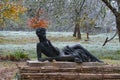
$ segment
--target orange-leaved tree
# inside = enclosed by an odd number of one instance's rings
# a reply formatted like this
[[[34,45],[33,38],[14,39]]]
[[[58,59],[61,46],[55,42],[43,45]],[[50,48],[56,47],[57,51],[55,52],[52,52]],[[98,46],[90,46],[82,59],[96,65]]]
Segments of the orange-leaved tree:
[[[33,28],[48,28],[48,20],[46,20],[42,18],[40,18],[41,14],[45,13],[44,12],[44,10],[39,8],[34,17],[33,17],[29,19],[28,20],[27,22],[28,26],[29,26]]]
[[[11,2],[8,0],[1,2],[0,5],[0,24],[4,25],[7,23],[4,21],[9,20],[11,20],[15,22],[16,22],[21,18],[19,16],[24,13],[27,9],[28,8],[23,7],[22,4],[20,4],[16,2],[11,1]]]

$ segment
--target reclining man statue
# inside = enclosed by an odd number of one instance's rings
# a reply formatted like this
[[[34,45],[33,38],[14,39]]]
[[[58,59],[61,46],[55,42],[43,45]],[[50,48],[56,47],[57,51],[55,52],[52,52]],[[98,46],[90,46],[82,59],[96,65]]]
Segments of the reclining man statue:
[[[70,47],[71,46],[67,46],[65,47],[61,50],[55,47],[51,44],[50,39],[49,41],[46,37],[46,29],[44,28],[39,28],[37,29],[36,30],[36,34],[38,37],[40,42],[38,43],[37,44],[37,55],[38,61],[47,61],[45,60],[51,61],[55,59],[57,61],[62,61],[77,62],[102,62],[90,53],[84,48],[79,44],[75,45]],[[41,55],[42,53],[46,55],[48,57],[46,58],[40,58],[42,57]]]

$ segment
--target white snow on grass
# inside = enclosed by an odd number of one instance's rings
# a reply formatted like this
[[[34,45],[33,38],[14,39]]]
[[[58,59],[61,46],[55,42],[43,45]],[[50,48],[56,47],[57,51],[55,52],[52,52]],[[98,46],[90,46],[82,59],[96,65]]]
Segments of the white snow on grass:
[[[35,36],[36,36],[35,31],[28,31],[30,32],[24,31],[0,31],[0,35],[6,37],[21,37],[26,36],[24,37],[30,36],[28,37]],[[47,36],[59,36],[57,37],[62,36],[71,36],[72,32],[47,32]]]
[[[0,35],[6,37],[25,37],[36,36],[34,31],[29,32],[23,31],[0,31]]]
[[[63,37],[70,36],[74,33],[72,32],[47,32],[47,36],[58,37],[65,36]]]
[[[20,45],[14,44],[5,44],[3,45],[4,44],[0,45],[0,50],[20,50],[18,49],[31,50],[36,49],[36,44],[18,44]]]
[[[89,50],[120,50],[120,45],[118,39],[118,37],[117,37],[112,41],[108,43],[107,44],[107,45],[103,47],[102,45],[107,36],[111,37],[115,34],[113,33],[107,34],[107,35],[103,33],[103,34],[94,35],[90,35],[90,41],[86,41],[83,39],[79,41],[75,42],[76,41],[63,42],[65,41],[61,42],[59,40],[57,41],[52,42],[54,46],[58,47],[59,48],[63,48],[63,47],[68,45],[71,46],[76,44],[80,44],[84,47]],[[22,31],[0,31],[0,36],[2,36],[6,38],[14,38],[12,39],[27,37],[37,37],[35,33],[35,31],[28,32]],[[20,44],[6,44],[8,43],[4,44],[0,44],[0,50],[12,50],[16,49],[14,50],[18,49],[31,50],[36,49],[36,45],[37,41],[36,43],[32,43]],[[62,37],[60,36],[64,37],[67,37],[72,36],[73,32],[47,32],[47,36],[56,37]]]

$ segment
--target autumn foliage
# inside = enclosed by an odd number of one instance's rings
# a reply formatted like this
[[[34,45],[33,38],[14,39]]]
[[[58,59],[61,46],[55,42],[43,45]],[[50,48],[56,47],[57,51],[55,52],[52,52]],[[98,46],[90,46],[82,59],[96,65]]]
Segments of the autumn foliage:
[[[32,18],[28,20],[28,25],[33,28],[40,28],[38,27],[43,28],[48,28],[48,21],[43,19],[41,19],[37,20],[36,18]]]
[[[43,10],[39,10],[38,13],[37,11],[35,17],[28,19],[27,23],[28,25],[29,26],[33,28],[48,28],[48,23],[49,25],[48,20],[42,19],[39,18],[40,15],[44,13],[44,11]]]
[[[9,3],[11,2],[3,2],[5,3],[0,3],[0,23],[2,23],[6,20],[5,19],[7,20],[18,21],[20,17],[19,18],[20,14],[22,14],[28,9],[26,8],[21,5],[14,2]]]

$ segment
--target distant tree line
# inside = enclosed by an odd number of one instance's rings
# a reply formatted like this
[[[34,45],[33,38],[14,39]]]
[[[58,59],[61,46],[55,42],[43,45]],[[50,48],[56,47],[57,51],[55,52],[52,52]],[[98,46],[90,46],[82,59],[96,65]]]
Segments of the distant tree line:
[[[19,5],[24,7],[28,9],[22,14],[17,15],[18,18],[20,18],[16,20],[16,19],[11,20],[11,18],[7,18],[7,19],[1,15],[1,20],[3,20],[4,24],[2,22],[1,27],[1,31],[2,29],[7,30],[34,30],[30,28],[29,28],[27,24],[26,23],[28,19],[34,16],[39,8],[43,9],[45,13],[41,16],[39,17],[46,18],[50,21],[50,24],[48,30],[53,31],[74,31],[73,36],[77,36],[76,37],[81,39],[81,31],[86,33],[89,39],[89,33],[95,32],[96,28],[101,30],[98,31],[103,32],[105,32],[104,28],[110,26],[114,26],[112,22],[113,22],[114,17],[111,13],[110,14],[108,9],[109,8],[111,9],[111,7],[107,6],[109,7],[107,9],[106,5],[103,3],[108,3],[113,6],[112,7],[114,6],[117,11],[119,10],[118,3],[119,5],[119,0],[2,0],[1,3],[2,4],[10,4],[14,2],[14,5]],[[111,16],[112,19],[108,19],[108,20],[105,18],[111,17],[109,16],[106,15],[111,15]],[[2,8],[0,8],[0,12],[4,12],[2,10]],[[5,5],[3,8],[6,9],[8,9]],[[2,25],[6,26],[7,27],[2,27]],[[6,24],[8,25],[3,25]],[[96,32],[98,32],[97,30]],[[7,1],[9,2],[6,2]]]

